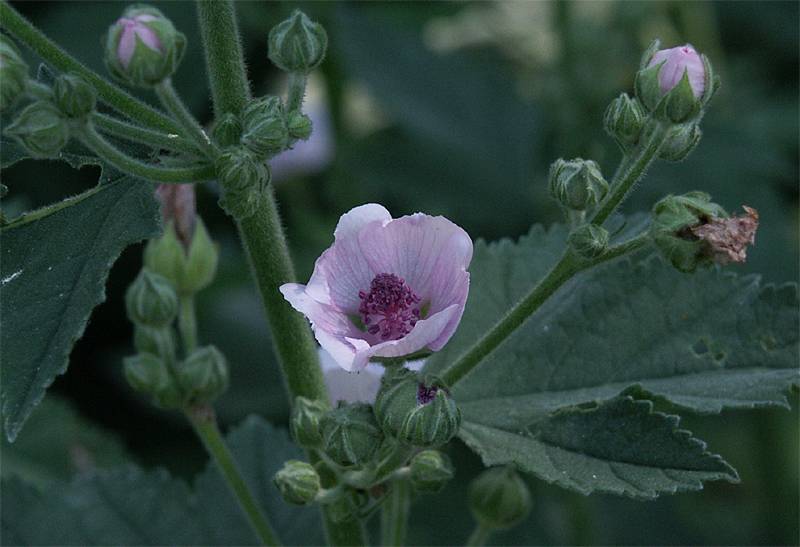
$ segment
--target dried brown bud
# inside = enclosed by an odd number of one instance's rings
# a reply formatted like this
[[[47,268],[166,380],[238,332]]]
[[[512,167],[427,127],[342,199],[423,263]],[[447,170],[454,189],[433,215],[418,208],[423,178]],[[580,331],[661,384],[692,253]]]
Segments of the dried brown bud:
[[[745,263],[747,246],[754,244],[755,234],[758,227],[759,216],[757,210],[744,205],[745,214],[741,216],[733,216],[729,218],[712,218],[707,223],[696,226],[690,228],[691,232],[698,238],[708,243],[711,251],[711,258],[716,262],[724,265],[732,262]]]
[[[165,227],[170,221],[174,221],[176,233],[184,248],[188,250],[190,246],[194,232],[195,224],[195,192],[193,184],[160,184],[156,190],[156,194],[162,205],[162,215]]]

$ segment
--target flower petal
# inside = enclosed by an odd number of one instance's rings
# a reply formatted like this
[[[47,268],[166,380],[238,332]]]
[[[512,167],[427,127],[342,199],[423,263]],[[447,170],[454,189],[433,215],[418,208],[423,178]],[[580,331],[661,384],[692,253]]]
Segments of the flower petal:
[[[340,240],[356,234],[366,225],[378,221],[384,223],[391,221],[392,217],[388,210],[378,204],[370,203],[353,208],[341,216],[334,233],[335,240]]]

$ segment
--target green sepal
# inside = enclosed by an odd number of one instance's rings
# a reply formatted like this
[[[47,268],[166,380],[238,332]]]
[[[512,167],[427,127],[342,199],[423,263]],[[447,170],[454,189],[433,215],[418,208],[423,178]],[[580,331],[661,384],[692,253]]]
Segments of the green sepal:
[[[695,118],[700,114],[702,102],[695,97],[688,78],[688,72],[684,69],[684,73],[678,84],[665,94],[656,109],[656,116],[668,122],[679,124],[685,123]]]
[[[136,390],[151,397],[154,404],[162,408],[173,409],[182,407],[184,399],[182,394],[168,370],[166,363],[161,359],[151,354],[146,353],[124,358],[124,373],[129,384]]]
[[[646,66],[638,71],[635,77],[634,85],[637,98],[648,112],[654,112],[662,98],[658,74],[666,61],[663,62],[649,67]]]
[[[19,51],[10,39],[0,33],[0,113],[13,105],[24,93],[27,87],[28,81],[28,66],[23,60]]]
[[[532,503],[529,490],[523,479],[519,475],[511,466],[489,468],[482,473],[470,484],[468,492],[469,505],[475,519],[483,525],[492,529],[504,529],[512,527],[522,521],[530,511]]]
[[[317,67],[323,60],[326,53],[328,41],[327,35],[323,27],[318,23],[311,21],[301,10],[295,10],[291,16],[271,29],[269,36],[269,49],[268,56],[275,65],[286,72],[297,72],[306,73]]]
[[[155,327],[137,323],[134,327],[134,346],[139,353],[149,353],[166,360],[173,360],[176,352],[176,342],[175,333],[172,327]]]
[[[227,389],[229,382],[228,366],[224,355],[214,346],[206,346],[196,350],[176,366],[176,379],[185,397],[186,402],[190,404],[199,404],[212,402],[222,394]]]
[[[684,159],[695,149],[701,138],[702,133],[697,122],[672,127],[665,142],[659,150],[659,158],[667,161],[678,162]]]
[[[4,129],[4,133],[16,139],[29,153],[34,159],[56,158],[70,139],[70,130],[66,120],[56,106],[46,101],[37,101],[24,108],[10,126]]]
[[[292,410],[290,421],[290,431],[293,438],[298,445],[304,448],[321,448],[323,441],[320,424],[323,415],[331,409],[328,404],[318,400],[311,400],[304,397],[296,397]]]
[[[54,102],[66,118],[81,119],[86,117],[95,110],[96,104],[96,93],[93,87],[80,76],[74,73],[69,73],[56,78],[53,88]]]
[[[448,456],[441,452],[436,450],[423,450],[414,456],[410,463],[410,481],[414,490],[418,492],[433,493],[440,491],[448,481],[452,479],[454,475],[454,469]]]
[[[580,258],[584,260],[590,260],[598,257],[604,253],[608,247],[610,236],[608,231],[604,227],[591,224],[585,224],[578,227],[569,234],[567,242],[571,251]]]
[[[314,501],[321,488],[320,477],[313,466],[308,463],[297,460],[288,460],[284,465],[273,477],[273,481],[280,492],[284,500],[288,503],[298,505],[305,505]]]
[[[321,419],[320,426],[323,440],[324,452],[336,462],[342,466],[361,465],[373,459],[383,439],[383,434],[375,419],[371,406],[363,403],[342,404],[335,409],[328,411]]]
[[[168,279],[145,268],[139,274],[126,292],[126,306],[129,319],[136,324],[149,325],[155,327],[163,327],[169,325],[175,319],[178,309],[178,303],[176,291]]]
[[[220,147],[225,148],[238,145],[241,140],[243,128],[240,120],[234,113],[224,113],[216,122],[211,131],[211,137]]]

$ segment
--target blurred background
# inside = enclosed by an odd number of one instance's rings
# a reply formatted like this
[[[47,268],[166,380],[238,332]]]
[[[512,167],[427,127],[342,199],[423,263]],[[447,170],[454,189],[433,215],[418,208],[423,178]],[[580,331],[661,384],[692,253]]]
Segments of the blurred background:
[[[274,179],[300,279],[306,280],[319,253],[330,244],[337,217],[353,206],[370,201],[382,202],[396,216],[420,211],[448,216],[476,238],[517,237],[533,224],[558,222],[559,212],[545,191],[548,165],[559,156],[594,158],[610,175],[621,154],[602,128],[603,109],[620,91],[630,92],[640,55],[654,37],[668,47],[688,42],[709,56],[723,83],[703,123],[704,139],[685,163],[656,165],[624,209],[645,212],[662,195],[702,188],[732,212],[745,203],[759,210],[762,224],[746,265],[731,270],[759,274],[768,284],[798,280],[798,2],[587,2],[286,3],[236,2],[254,93],[282,93],[282,74],[267,61],[268,30],[297,7],[324,24],[331,38],[328,59],[312,78],[307,108],[316,125],[313,138],[273,163]],[[608,496],[583,497],[530,479],[535,505],[528,521],[494,539],[503,544],[798,544],[798,396],[793,394],[793,411],[728,412],[716,417],[685,416],[684,424],[741,472],[741,485],[709,484],[704,492],[669,496],[645,504]],[[121,359],[132,352],[131,326],[125,318],[123,295],[141,264],[141,245],[125,251],[110,274],[106,302],[96,309],[84,336],[73,351],[68,373],[58,380],[13,447],[4,444],[2,474],[20,474],[41,484],[132,458],[144,466],[164,466],[189,480],[205,463],[205,454],[180,416],[154,411],[123,383]],[[218,280],[199,296],[200,339],[219,346],[231,363],[232,389],[217,404],[223,422],[230,426],[252,412],[284,424],[287,405],[260,305],[231,221],[216,207],[217,189],[205,186],[198,191],[198,208],[222,251]],[[104,74],[100,38],[126,5],[118,2],[17,2],[13,5],[85,64]],[[465,506],[466,482],[481,467],[478,458],[458,443],[450,450],[459,474],[443,494],[419,498],[414,505],[410,540],[419,544],[461,543],[473,526]],[[74,170],[62,163],[23,161],[2,174],[10,191],[3,208],[9,216],[83,191],[97,182],[97,169]],[[188,37],[189,48],[175,79],[178,90],[201,121],[210,122],[212,115],[193,4],[186,1],[157,4]]]

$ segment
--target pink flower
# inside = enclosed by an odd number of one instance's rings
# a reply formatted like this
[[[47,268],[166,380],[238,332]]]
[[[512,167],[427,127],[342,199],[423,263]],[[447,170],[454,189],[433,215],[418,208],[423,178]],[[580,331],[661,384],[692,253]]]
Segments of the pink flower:
[[[659,72],[659,82],[661,91],[665,94],[674,88],[680,82],[685,72],[688,76],[689,83],[695,98],[701,98],[705,89],[705,68],[702,58],[690,44],[657,51],[653,56],[648,67],[664,63]]]
[[[130,18],[123,17],[118,20],[116,24],[122,26],[123,28],[119,41],[117,53],[118,58],[123,67],[127,69],[134,54],[137,40],[137,38],[146,46],[154,51],[163,52],[161,41],[155,32],[144,23],[146,23],[157,20],[156,16],[148,14],[141,14]]]
[[[435,351],[441,349],[453,334],[461,318],[469,289],[469,275],[466,270],[472,258],[472,241],[463,229],[443,217],[434,217],[419,213],[395,219],[379,204],[367,204],[355,208],[341,217],[334,233],[335,242],[318,259],[308,285],[289,283],[279,288],[288,302],[308,318],[318,342],[328,351],[339,366],[348,371],[362,371],[373,357],[403,357],[425,349]]]

